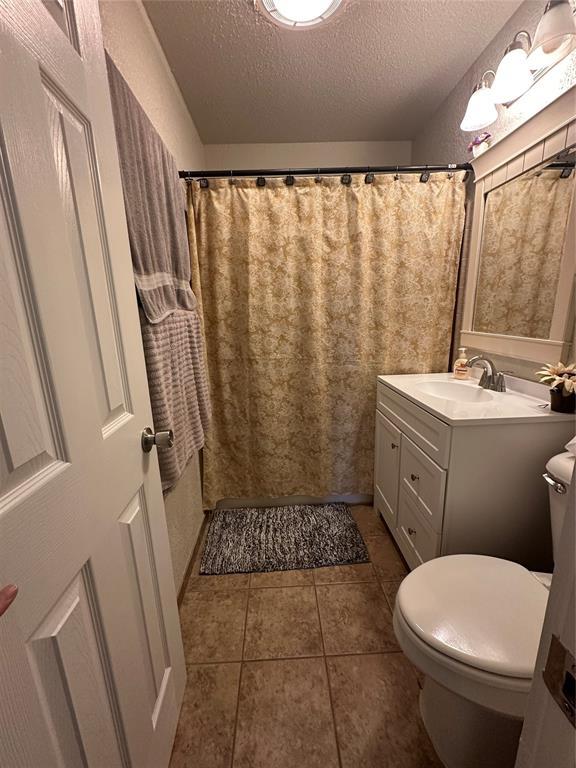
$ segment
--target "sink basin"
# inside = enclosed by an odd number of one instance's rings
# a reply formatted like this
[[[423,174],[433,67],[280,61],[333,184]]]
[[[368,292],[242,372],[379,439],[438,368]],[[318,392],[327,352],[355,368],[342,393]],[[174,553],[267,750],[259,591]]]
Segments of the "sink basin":
[[[465,384],[454,381],[428,381],[419,383],[414,387],[424,394],[451,401],[467,403],[484,403],[493,399],[494,394],[476,385]]]

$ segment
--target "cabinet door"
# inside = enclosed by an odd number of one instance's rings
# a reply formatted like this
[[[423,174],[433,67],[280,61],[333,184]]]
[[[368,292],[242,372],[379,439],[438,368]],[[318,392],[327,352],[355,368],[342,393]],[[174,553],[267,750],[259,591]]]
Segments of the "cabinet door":
[[[401,432],[380,412],[376,410],[375,457],[374,488],[374,504],[381,513],[391,529],[396,528],[401,440]]]

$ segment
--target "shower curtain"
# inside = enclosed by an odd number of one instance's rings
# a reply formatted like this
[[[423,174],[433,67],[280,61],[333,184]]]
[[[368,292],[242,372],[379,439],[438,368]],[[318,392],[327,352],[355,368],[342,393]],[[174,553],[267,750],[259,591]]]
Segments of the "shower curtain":
[[[260,187],[254,178],[211,180],[206,188],[195,181],[188,186],[192,281],[203,315],[213,413],[204,453],[204,494],[207,507],[225,497],[270,497],[288,495],[369,494],[373,492],[373,445],[376,375],[444,371],[448,368],[460,248],[464,223],[465,173],[433,173],[425,184],[417,174],[379,175],[369,185],[358,175],[346,186],[338,177],[296,178],[291,186],[282,179],[269,179]]]

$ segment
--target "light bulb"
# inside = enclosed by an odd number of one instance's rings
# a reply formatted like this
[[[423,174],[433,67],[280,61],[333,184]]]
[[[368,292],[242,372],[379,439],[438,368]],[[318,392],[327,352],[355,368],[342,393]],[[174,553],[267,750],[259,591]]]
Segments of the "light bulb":
[[[544,14],[539,22],[528,58],[528,66],[534,71],[548,67],[558,62],[576,47],[576,24],[570,3],[566,0],[549,0],[546,6]]]
[[[497,120],[498,115],[491,92],[491,88],[485,85],[480,85],[472,94],[469,100],[465,114],[460,126],[461,130],[468,132],[472,132],[480,130],[487,127]]]
[[[491,88],[494,104],[505,104],[515,100],[529,89],[533,82],[533,76],[527,62],[527,52],[520,47],[515,47],[508,50],[498,66],[494,82]]]

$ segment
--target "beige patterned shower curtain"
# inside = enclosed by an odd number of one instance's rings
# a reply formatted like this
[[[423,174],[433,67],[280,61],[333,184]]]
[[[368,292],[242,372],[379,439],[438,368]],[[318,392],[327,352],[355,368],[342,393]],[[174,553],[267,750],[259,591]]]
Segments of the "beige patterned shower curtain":
[[[193,287],[203,311],[213,415],[204,453],[204,488],[207,507],[222,498],[372,493],[374,413],[377,374],[447,371],[464,212],[465,186],[462,173],[433,173],[427,183],[420,183],[418,174],[378,175],[372,184],[365,184],[363,176],[353,176],[349,187],[334,177],[296,178],[293,186],[268,178],[264,187],[257,187],[255,179],[210,180],[208,189],[191,182],[188,195]]]

